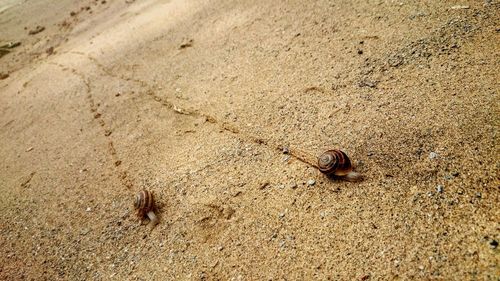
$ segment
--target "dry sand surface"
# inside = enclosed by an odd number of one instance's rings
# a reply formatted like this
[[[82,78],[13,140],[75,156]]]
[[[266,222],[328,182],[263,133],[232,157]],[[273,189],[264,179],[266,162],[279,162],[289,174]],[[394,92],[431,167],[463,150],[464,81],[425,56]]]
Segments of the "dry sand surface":
[[[0,280],[458,280],[500,280],[500,200],[499,159],[500,5],[497,0],[475,1],[338,0],[334,1],[106,0],[102,1],[0,0]],[[328,148],[344,149],[365,179],[357,183],[327,178],[314,167],[317,155]],[[143,188],[154,192],[160,222],[152,231],[140,224],[132,206],[135,194]]]

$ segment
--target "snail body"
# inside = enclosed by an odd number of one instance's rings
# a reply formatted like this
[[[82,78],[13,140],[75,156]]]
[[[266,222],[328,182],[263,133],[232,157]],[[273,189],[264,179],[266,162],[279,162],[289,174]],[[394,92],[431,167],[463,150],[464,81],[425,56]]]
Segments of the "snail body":
[[[318,157],[318,167],[321,172],[328,176],[334,176],[341,177],[346,180],[351,181],[358,181],[362,179],[362,175],[354,171],[350,160],[346,154],[343,151],[336,149],[332,150],[329,150],[325,152]]]
[[[149,225],[150,225],[151,230],[158,224],[159,220],[155,213],[154,208],[155,210],[154,199],[153,194],[147,190],[142,190],[136,194],[134,203],[134,207],[137,211],[137,214],[141,221],[147,216],[150,221]]]

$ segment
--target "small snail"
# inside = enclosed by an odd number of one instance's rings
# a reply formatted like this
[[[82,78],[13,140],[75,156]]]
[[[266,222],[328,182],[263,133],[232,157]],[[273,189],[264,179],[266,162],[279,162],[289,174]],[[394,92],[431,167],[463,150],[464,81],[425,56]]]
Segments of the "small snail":
[[[137,211],[137,216],[141,219],[141,223],[145,216],[149,217],[150,223],[149,223],[151,230],[155,227],[159,220],[154,211],[155,208],[153,195],[150,191],[146,190],[142,190],[135,196],[134,206]]]
[[[341,177],[349,181],[358,181],[362,179],[361,173],[354,172],[352,167],[351,162],[348,157],[344,152],[340,150],[335,149],[333,150],[329,150],[325,152],[318,157],[318,167],[320,171],[328,176],[336,176]]]

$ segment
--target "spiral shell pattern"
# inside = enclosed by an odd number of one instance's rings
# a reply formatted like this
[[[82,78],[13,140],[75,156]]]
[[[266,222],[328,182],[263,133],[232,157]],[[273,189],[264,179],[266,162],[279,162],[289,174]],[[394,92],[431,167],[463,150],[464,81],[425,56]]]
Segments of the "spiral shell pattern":
[[[335,149],[333,150],[329,150],[325,152],[318,157],[318,167],[321,172],[327,175],[343,176],[347,174],[352,170],[352,166],[350,161],[348,157],[344,152],[340,150]]]
[[[136,198],[135,196],[134,207],[140,212],[138,213],[143,215],[148,212],[154,209],[154,202],[153,195],[150,191],[146,190],[141,190],[141,191],[137,193]]]

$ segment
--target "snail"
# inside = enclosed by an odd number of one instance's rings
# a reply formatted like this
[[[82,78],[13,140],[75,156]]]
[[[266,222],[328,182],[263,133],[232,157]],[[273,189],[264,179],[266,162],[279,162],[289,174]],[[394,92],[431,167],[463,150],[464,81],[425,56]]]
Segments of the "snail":
[[[137,216],[141,219],[141,223],[145,216],[149,217],[150,223],[149,223],[151,231],[159,221],[154,211],[155,208],[153,195],[150,191],[146,190],[141,190],[143,191],[138,192],[135,198],[134,206],[137,211]]]
[[[320,171],[328,176],[337,176],[349,181],[358,181],[362,179],[362,175],[354,171],[350,160],[346,154],[343,151],[336,149],[332,150],[329,150],[325,152],[318,157],[318,167]]]

